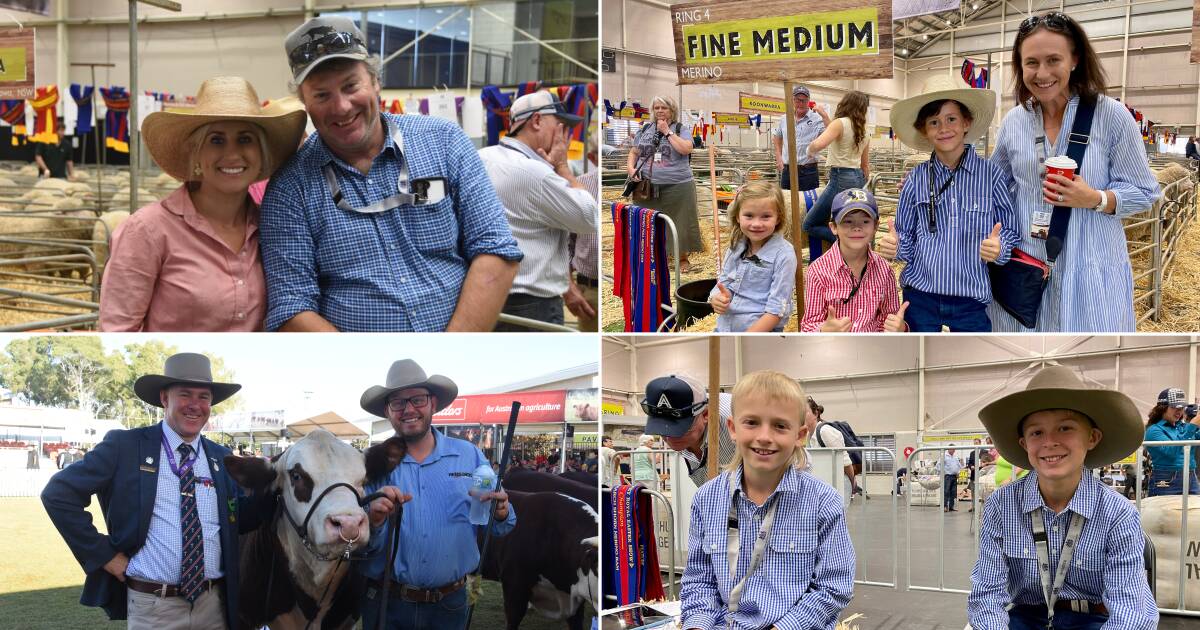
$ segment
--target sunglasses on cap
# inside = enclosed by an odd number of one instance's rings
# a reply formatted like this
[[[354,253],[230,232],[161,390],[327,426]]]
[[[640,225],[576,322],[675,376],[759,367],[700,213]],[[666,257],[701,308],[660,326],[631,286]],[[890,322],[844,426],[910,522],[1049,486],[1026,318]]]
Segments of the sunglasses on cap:
[[[529,118],[534,114],[549,114],[553,115],[564,114],[569,114],[562,103],[556,100],[554,103],[548,104],[522,114],[520,120],[525,120]]]
[[[1025,35],[1037,27],[1042,24],[1054,30],[1063,31],[1068,29],[1069,25],[1069,19],[1064,13],[1058,12],[1052,12],[1039,16],[1031,16],[1022,21],[1019,26],[1019,33]]]
[[[643,411],[649,415],[659,417],[665,417],[675,419],[681,419],[695,416],[706,407],[708,403],[707,399],[682,408],[674,408],[668,405],[659,406],[650,404],[647,399],[643,399],[640,404]]]
[[[365,54],[366,50],[365,45],[359,37],[353,33],[348,32],[334,31],[295,47],[288,55],[289,63],[292,68],[302,67],[317,59],[329,54],[340,54],[348,52],[360,52]]]

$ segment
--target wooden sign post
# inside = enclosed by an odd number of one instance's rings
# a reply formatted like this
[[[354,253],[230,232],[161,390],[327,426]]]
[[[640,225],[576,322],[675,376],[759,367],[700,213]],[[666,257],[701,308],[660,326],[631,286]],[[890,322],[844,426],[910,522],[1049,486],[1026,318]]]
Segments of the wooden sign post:
[[[711,0],[670,6],[679,85],[768,80],[783,83],[792,210],[792,247],[802,248],[805,208],[801,207],[796,164],[795,110],[791,92],[793,82],[804,79],[856,79],[893,78],[892,0],[761,0],[751,3],[738,0]],[[803,264],[796,264],[796,300],[798,317],[804,318]],[[751,95],[739,94],[740,107],[745,112],[744,98]],[[798,262],[803,252],[796,251]],[[714,220],[714,231],[720,228]]]

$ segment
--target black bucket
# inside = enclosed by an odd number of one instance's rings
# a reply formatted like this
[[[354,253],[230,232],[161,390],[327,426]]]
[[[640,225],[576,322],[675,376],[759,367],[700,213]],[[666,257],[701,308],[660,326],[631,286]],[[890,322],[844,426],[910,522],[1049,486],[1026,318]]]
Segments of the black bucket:
[[[676,308],[676,330],[689,324],[694,320],[703,319],[714,312],[708,301],[708,296],[717,283],[717,278],[708,278],[689,282],[679,286],[675,294]]]

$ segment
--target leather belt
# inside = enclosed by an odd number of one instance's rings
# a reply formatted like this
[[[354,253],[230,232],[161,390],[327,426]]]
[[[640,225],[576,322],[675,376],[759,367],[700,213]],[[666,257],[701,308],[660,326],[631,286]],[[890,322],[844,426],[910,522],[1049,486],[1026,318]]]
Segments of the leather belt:
[[[1109,616],[1108,610],[1103,602],[1092,602],[1085,600],[1058,600],[1055,604],[1055,610],[1062,611],[1071,611],[1079,613]]]
[[[133,591],[155,595],[161,597],[179,597],[178,586],[145,581],[127,576],[125,582],[126,586]],[[216,587],[223,582],[223,577],[211,580],[206,580],[201,583],[200,590],[201,593]]]
[[[598,288],[599,284],[598,280],[583,275],[577,272],[575,275],[576,283],[580,285],[589,287]]]
[[[466,583],[466,576],[454,582],[440,587],[425,589],[398,583],[392,584],[389,596],[416,603],[437,603],[447,596],[461,589]],[[369,585],[382,591],[382,582],[378,580],[368,579]]]

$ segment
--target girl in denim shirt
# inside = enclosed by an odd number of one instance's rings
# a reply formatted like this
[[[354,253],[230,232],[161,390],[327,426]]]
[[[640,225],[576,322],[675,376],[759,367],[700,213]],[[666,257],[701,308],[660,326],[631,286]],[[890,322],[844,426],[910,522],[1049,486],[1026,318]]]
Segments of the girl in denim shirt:
[[[734,220],[731,226],[730,247],[718,278],[718,283],[710,293],[709,301],[718,315],[717,332],[782,332],[792,312],[797,260],[794,248],[785,238],[787,223],[784,201],[781,189],[774,182],[754,181],[742,188],[731,205],[730,212]]]

